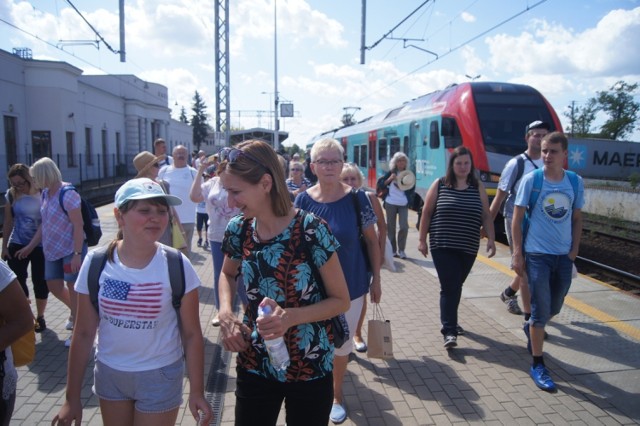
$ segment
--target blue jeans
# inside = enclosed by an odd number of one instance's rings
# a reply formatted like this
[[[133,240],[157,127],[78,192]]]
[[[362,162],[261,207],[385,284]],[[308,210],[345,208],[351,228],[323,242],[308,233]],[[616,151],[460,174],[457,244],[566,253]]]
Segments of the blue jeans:
[[[572,277],[572,271],[573,261],[566,255],[557,255],[534,253],[527,253],[525,259],[531,297],[531,318],[530,323],[536,327],[544,327],[551,317],[559,313],[563,304],[564,299],[570,288]]]
[[[442,327],[441,332],[444,336],[452,335],[457,336],[456,328],[458,324],[458,308],[461,297],[463,283],[466,279],[475,261],[476,256],[456,249],[437,249],[431,251],[432,258],[437,272],[441,287],[440,296],[440,315]]]
[[[224,255],[221,249],[223,243],[210,240],[210,246],[214,269],[214,301],[216,310],[220,310],[219,291],[219,278],[221,273],[221,269],[224,261]],[[241,302],[245,306],[249,305],[245,286],[241,275],[237,281],[237,294]]]

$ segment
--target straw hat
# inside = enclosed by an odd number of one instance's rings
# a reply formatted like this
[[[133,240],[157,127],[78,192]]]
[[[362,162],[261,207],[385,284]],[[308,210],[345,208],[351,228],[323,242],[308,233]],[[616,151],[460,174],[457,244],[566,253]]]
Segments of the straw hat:
[[[144,177],[151,167],[152,167],[158,162],[163,160],[167,156],[163,155],[157,156],[148,151],[141,151],[133,160],[134,166],[138,172],[136,178]]]
[[[397,174],[396,181],[397,185],[400,190],[405,191],[411,189],[415,186],[416,180],[415,176],[413,172],[409,170],[403,170]]]

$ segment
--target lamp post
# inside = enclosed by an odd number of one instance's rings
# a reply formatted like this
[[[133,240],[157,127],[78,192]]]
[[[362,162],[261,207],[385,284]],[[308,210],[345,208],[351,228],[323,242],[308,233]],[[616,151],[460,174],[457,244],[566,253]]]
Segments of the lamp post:
[[[268,121],[268,127],[269,129],[273,129],[270,117],[270,111],[272,100],[271,95],[272,97],[272,92],[271,92],[264,91],[260,93],[263,95],[268,95],[269,97],[267,112],[269,120]]]
[[[277,49],[277,0],[274,0],[274,120],[273,143],[273,147],[276,152],[279,148],[279,123],[278,106],[279,102],[278,85],[278,72]]]

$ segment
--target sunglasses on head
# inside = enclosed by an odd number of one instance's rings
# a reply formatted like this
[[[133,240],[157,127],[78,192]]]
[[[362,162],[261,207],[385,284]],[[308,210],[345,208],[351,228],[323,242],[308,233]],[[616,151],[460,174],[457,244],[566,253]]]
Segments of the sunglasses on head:
[[[247,152],[241,150],[236,148],[229,147],[225,147],[218,152],[220,161],[224,162],[225,161],[230,164],[233,164],[237,162],[238,158],[243,157],[247,158],[256,164],[262,167],[271,175],[271,171],[255,157]]]

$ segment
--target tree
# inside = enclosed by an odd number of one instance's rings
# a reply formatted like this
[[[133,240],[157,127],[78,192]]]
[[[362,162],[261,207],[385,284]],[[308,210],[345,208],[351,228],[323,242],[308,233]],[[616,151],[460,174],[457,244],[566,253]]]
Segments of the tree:
[[[571,133],[572,136],[583,137],[591,136],[591,129],[593,121],[595,120],[598,109],[597,103],[595,99],[591,97],[583,107],[575,106],[572,105],[571,110],[563,112],[565,116],[570,119],[570,124],[566,130]]]
[[[618,81],[607,91],[597,92],[596,100],[598,109],[606,113],[609,117],[601,128],[601,136],[615,140],[630,135],[633,131],[637,121],[640,108],[640,104],[634,101],[634,93],[638,87],[638,83],[628,84],[623,81]]]
[[[288,153],[292,156],[297,153],[299,154],[301,153],[301,149],[298,145],[294,143],[288,150]]]
[[[191,119],[190,123],[193,128],[193,140],[196,150],[200,150],[200,146],[205,140],[208,133],[208,128],[206,110],[207,107],[196,89],[193,99],[194,103],[192,109],[194,114]]]
[[[180,118],[179,116],[179,121],[183,123],[188,123],[188,119],[186,115],[186,111],[183,105],[181,108]]]

